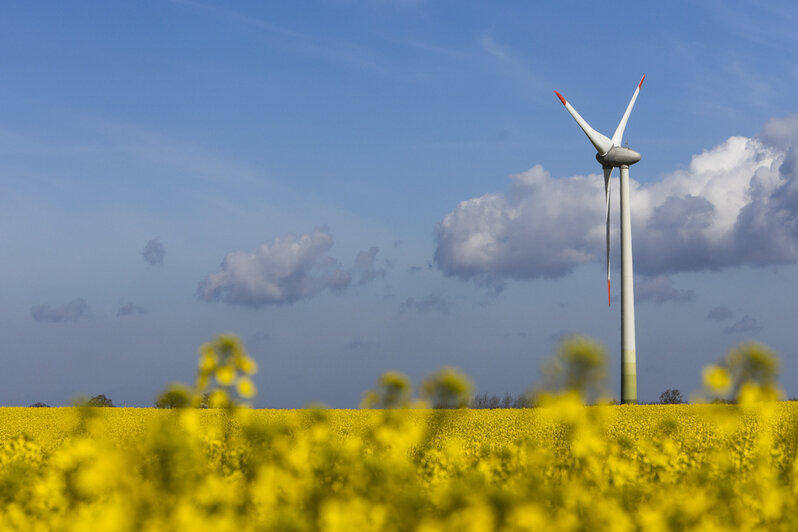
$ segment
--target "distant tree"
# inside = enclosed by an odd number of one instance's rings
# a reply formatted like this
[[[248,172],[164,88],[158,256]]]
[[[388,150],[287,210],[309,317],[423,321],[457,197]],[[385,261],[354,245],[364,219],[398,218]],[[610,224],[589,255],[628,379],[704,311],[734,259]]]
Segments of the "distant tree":
[[[514,396],[508,392],[504,394],[501,398],[498,395],[485,393],[484,392],[474,396],[470,404],[470,408],[477,409],[511,409],[528,408],[532,406],[530,401],[526,394],[522,393]]]
[[[199,408],[206,409],[210,408],[211,397],[211,393],[209,392],[204,392],[201,397],[200,401]]]
[[[500,408],[500,398],[494,394],[489,394],[484,392],[475,395],[470,404],[470,408],[475,409],[495,409]]]
[[[37,407],[35,408],[42,407],[49,407],[49,405],[45,403],[41,402],[37,402],[29,406],[32,407]]]
[[[514,401],[514,397],[508,392],[506,392],[503,397],[501,401],[501,408],[507,409],[512,408]]]
[[[525,394],[522,393],[517,395],[513,402],[512,408],[520,409],[523,408],[528,408],[532,407],[532,402],[529,397]]]
[[[681,404],[685,402],[683,397],[681,393],[678,389],[667,389],[661,393],[659,397],[659,403],[664,404]]]
[[[106,397],[103,393],[92,397],[87,401],[86,406],[93,407],[113,407],[115,406],[110,398]]]
[[[191,391],[187,386],[177,383],[172,383],[156,398],[155,405],[158,408],[185,408],[191,405]]]

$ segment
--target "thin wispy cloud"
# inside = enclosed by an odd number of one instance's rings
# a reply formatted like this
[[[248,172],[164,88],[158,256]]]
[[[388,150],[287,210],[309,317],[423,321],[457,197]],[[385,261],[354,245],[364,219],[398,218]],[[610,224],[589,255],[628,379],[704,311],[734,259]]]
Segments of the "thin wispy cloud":
[[[449,307],[448,302],[440,296],[436,295],[431,295],[420,300],[410,297],[403,302],[400,307],[400,312],[419,312],[424,313],[433,311],[443,314],[447,314]]]
[[[693,289],[679,289],[674,287],[672,279],[666,276],[659,276],[651,278],[643,279],[634,284],[635,299],[640,302],[647,301],[651,301],[657,304],[661,304],[667,302],[685,303],[693,301],[695,294]]]
[[[90,308],[86,300],[82,298],[77,298],[57,307],[52,307],[48,304],[41,304],[31,308],[31,315],[34,320],[45,323],[55,323],[76,321],[87,316]]]
[[[241,11],[191,0],[180,0],[181,4],[213,13],[237,23],[257,29],[265,36],[274,38],[277,43],[296,52],[315,57],[327,59],[353,67],[374,72],[384,72],[385,70],[381,65],[382,61],[374,50],[368,49],[352,42],[286,28],[258,17],[246,14]]]
[[[116,314],[117,317],[132,316],[132,315],[145,314],[148,312],[146,308],[143,307],[130,302],[121,305]]]
[[[263,172],[258,171],[243,163],[219,153],[213,148],[169,136],[154,130],[126,124],[94,119],[87,119],[89,126],[106,139],[106,143],[94,149],[100,153],[123,154],[144,161],[175,170],[191,177],[193,184],[199,177],[211,183],[229,185],[231,180],[248,185],[263,184],[264,180]],[[276,186],[269,181],[269,186]]]
[[[515,85],[519,85],[531,89],[535,89],[534,94],[542,94],[542,87],[550,85],[540,72],[536,71],[533,67],[535,63],[535,55],[525,57],[506,44],[499,42],[491,30],[483,33],[478,39],[479,49],[493,59],[496,66],[500,68],[500,74],[504,77],[513,80]]]
[[[761,331],[762,327],[758,324],[757,320],[747,315],[745,315],[730,326],[725,328],[723,333],[729,334],[748,333]]]
[[[369,341],[359,337],[352,340],[347,343],[346,346],[349,350],[356,351],[367,351],[376,349],[379,347],[379,343],[371,341]]]
[[[289,189],[268,178],[263,172],[224,154],[210,146],[199,144],[164,134],[154,129],[101,119],[92,116],[69,113],[68,117],[84,135],[92,140],[77,143],[67,139],[55,140],[38,135],[0,128],[0,140],[4,150],[12,150],[15,155],[24,154],[35,156],[43,160],[54,160],[66,167],[82,164],[86,159],[115,161],[124,160],[126,165],[142,163],[171,171],[165,173],[170,183],[182,183],[194,189],[199,179],[211,185],[230,186],[231,182],[247,186],[268,187],[272,193],[283,192]],[[45,182],[52,180],[59,183],[65,176],[58,174],[58,180],[46,173],[41,172],[26,177]]]
[[[719,306],[712,309],[707,315],[706,319],[710,321],[716,321],[721,322],[731,320],[734,316],[734,312],[727,307]]]
[[[358,278],[358,285],[364,285],[376,279],[385,277],[387,273],[387,267],[378,267],[376,263],[376,258],[380,248],[373,246],[367,250],[359,252],[356,256],[354,263],[353,272]]]
[[[713,17],[730,31],[751,43],[768,47],[791,56],[795,56],[798,39],[794,29],[798,24],[798,8],[793,2],[774,1],[768,2],[745,4],[736,4],[719,2],[711,4]]]
[[[490,33],[484,33],[479,39],[479,43],[482,50],[499,59],[504,60],[508,59],[509,54],[506,48],[498,44]]]

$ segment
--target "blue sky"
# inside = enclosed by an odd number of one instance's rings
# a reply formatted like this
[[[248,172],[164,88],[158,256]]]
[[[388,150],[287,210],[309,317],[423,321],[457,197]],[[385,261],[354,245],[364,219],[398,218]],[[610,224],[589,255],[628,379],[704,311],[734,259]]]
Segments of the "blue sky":
[[[602,341],[611,355],[611,389],[617,394],[620,336],[619,304],[606,308],[603,262],[603,196],[593,149],[552,92],[558,89],[597,130],[611,135],[642,73],[647,76],[624,138],[644,159],[632,168],[639,391],[641,400],[654,401],[664,389],[698,390],[701,368],[746,338],[765,342],[783,357],[782,383],[788,395],[798,395],[795,329],[798,246],[798,197],[797,8],[789,2],[615,3],[611,8],[587,2],[505,3],[409,0],[341,1],[299,3],[156,1],[129,3],[9,2],[0,7],[0,265],[1,405],[67,404],[74,395],[104,393],[120,404],[145,406],[171,380],[191,381],[198,346],[220,332],[237,332],[260,365],[257,406],[297,407],[312,401],[353,408],[382,371],[398,368],[417,381],[442,365],[456,365],[471,375],[480,392],[519,393],[538,381],[538,365],[567,333],[583,333]],[[613,219],[613,252],[619,247],[617,210]]]

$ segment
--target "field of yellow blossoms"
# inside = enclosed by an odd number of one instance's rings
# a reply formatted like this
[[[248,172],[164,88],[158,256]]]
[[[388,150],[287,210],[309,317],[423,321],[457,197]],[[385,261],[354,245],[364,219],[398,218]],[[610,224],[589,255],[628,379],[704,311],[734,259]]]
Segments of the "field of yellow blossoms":
[[[236,531],[259,530],[416,530],[420,531],[563,530],[798,530],[798,403],[777,401],[777,359],[760,345],[742,346],[705,371],[706,395],[736,400],[730,404],[583,406],[592,385],[590,373],[600,374],[590,359],[601,350],[583,340],[565,344],[557,355],[560,389],[539,390],[534,408],[493,410],[430,408],[412,396],[404,376],[388,372],[365,398],[362,410],[253,410],[242,404],[256,392],[249,377],[257,368],[233,337],[224,337],[202,348],[195,387],[172,385],[167,391],[176,409],[93,408],[0,408],[0,530],[147,530]],[[457,406],[469,383],[454,370],[444,370],[422,383],[421,394],[426,403]],[[212,408],[197,408],[202,400]]]

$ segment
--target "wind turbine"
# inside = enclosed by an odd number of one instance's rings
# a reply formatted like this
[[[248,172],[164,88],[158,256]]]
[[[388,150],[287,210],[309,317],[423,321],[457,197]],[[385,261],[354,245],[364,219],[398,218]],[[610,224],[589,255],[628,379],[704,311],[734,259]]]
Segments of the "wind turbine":
[[[621,252],[621,327],[622,331],[621,400],[622,404],[637,403],[636,357],[635,336],[633,271],[629,189],[629,166],[639,161],[642,157],[638,152],[621,146],[624,130],[645,78],[643,75],[611,139],[593,129],[558,91],[554,91],[562,103],[584,132],[597,151],[596,158],[603,168],[605,187],[606,257],[607,275],[608,305],[610,301],[610,177],[614,167],[620,168]]]

